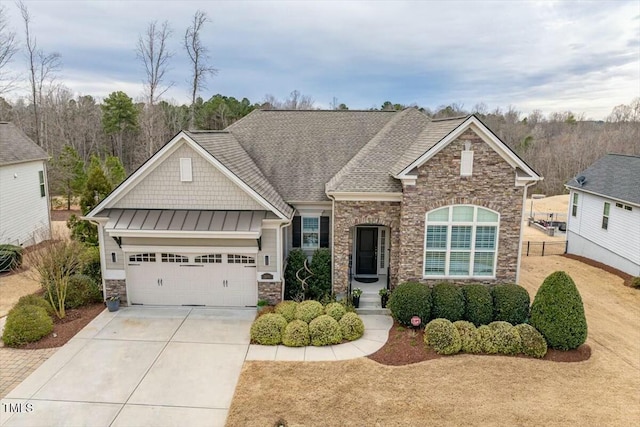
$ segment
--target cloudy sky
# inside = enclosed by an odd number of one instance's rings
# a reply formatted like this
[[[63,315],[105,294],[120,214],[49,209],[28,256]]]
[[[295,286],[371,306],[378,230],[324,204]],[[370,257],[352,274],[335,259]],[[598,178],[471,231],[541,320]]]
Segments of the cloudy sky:
[[[210,52],[211,62],[219,71],[201,95],[206,99],[216,93],[261,102],[267,93],[284,99],[294,88],[316,100],[316,106],[328,108],[334,98],[355,110],[379,106],[385,101],[433,108],[454,102],[468,109],[483,101],[490,109],[512,105],[525,114],[537,108],[547,114],[554,111],[572,111],[593,119],[604,119],[615,105],[627,104],[640,95],[640,1],[557,2],[553,1],[394,1],[390,2],[230,1],[25,1],[32,17],[32,30],[41,49],[62,54],[63,67],[58,79],[76,93],[103,97],[119,89],[136,98],[142,94],[143,69],[135,54],[136,41],[150,21],[168,21],[173,30],[170,49],[175,52],[167,79],[175,83],[164,98],[180,103],[188,101],[189,64],[180,42],[195,10],[204,10],[212,21],[201,34]],[[15,5],[4,1],[10,24],[23,41],[23,25]],[[24,54],[15,56],[12,67],[26,71]]]

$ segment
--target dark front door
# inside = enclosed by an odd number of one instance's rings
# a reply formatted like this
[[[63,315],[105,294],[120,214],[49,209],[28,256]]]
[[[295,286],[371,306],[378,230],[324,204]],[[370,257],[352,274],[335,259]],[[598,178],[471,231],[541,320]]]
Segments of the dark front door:
[[[357,227],[356,252],[356,275],[375,275],[377,272],[377,250],[378,228],[364,227]]]

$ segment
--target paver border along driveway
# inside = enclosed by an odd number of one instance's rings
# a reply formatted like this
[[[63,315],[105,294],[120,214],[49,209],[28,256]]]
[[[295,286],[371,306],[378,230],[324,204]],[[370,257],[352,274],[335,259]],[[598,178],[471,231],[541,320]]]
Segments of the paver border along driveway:
[[[250,346],[249,330],[255,315],[255,309],[226,309],[183,307],[128,307],[112,313],[105,310],[3,399],[0,408],[0,425],[5,426],[177,426],[224,426],[244,359],[294,360],[333,360],[365,356],[383,346],[392,322],[389,316],[362,316],[367,329],[361,340],[330,347],[286,350],[283,346],[268,347]]]

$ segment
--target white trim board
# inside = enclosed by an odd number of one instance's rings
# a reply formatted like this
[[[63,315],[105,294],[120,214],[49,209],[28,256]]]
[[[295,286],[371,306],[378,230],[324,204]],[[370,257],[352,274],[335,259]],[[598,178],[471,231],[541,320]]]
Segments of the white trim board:
[[[210,238],[233,239],[257,239],[261,237],[261,232],[248,232],[226,231],[178,231],[164,230],[160,231],[156,230],[132,230],[104,229],[110,237],[143,237],[166,238]]]
[[[148,253],[153,252],[176,253],[199,254],[225,254],[229,253],[234,254],[251,254],[257,256],[259,251],[257,246],[255,247],[222,247],[200,246],[167,246],[145,245],[122,245],[121,249],[125,255],[135,253]]]
[[[398,202],[402,201],[403,193],[383,192],[328,192],[327,194],[333,198],[337,201],[385,201]]]

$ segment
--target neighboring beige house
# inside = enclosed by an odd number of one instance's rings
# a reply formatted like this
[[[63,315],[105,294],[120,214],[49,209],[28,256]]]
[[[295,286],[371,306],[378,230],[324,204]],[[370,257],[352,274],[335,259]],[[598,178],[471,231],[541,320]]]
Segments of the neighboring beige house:
[[[8,122],[0,122],[0,244],[11,244],[25,247],[49,238],[51,233],[50,210],[48,192],[46,162],[49,158],[48,154],[13,124]]]
[[[491,132],[475,115],[435,121],[416,109],[397,111],[255,111],[223,131],[180,132],[85,217],[98,224],[106,295],[117,293],[130,304],[238,306],[252,306],[261,298],[277,301],[282,298],[284,260],[291,249],[300,247],[310,255],[320,246],[332,249],[334,293],[346,293],[351,273],[358,278],[389,279],[392,288],[402,281],[516,282],[518,277],[521,231],[526,188],[543,179]]]

